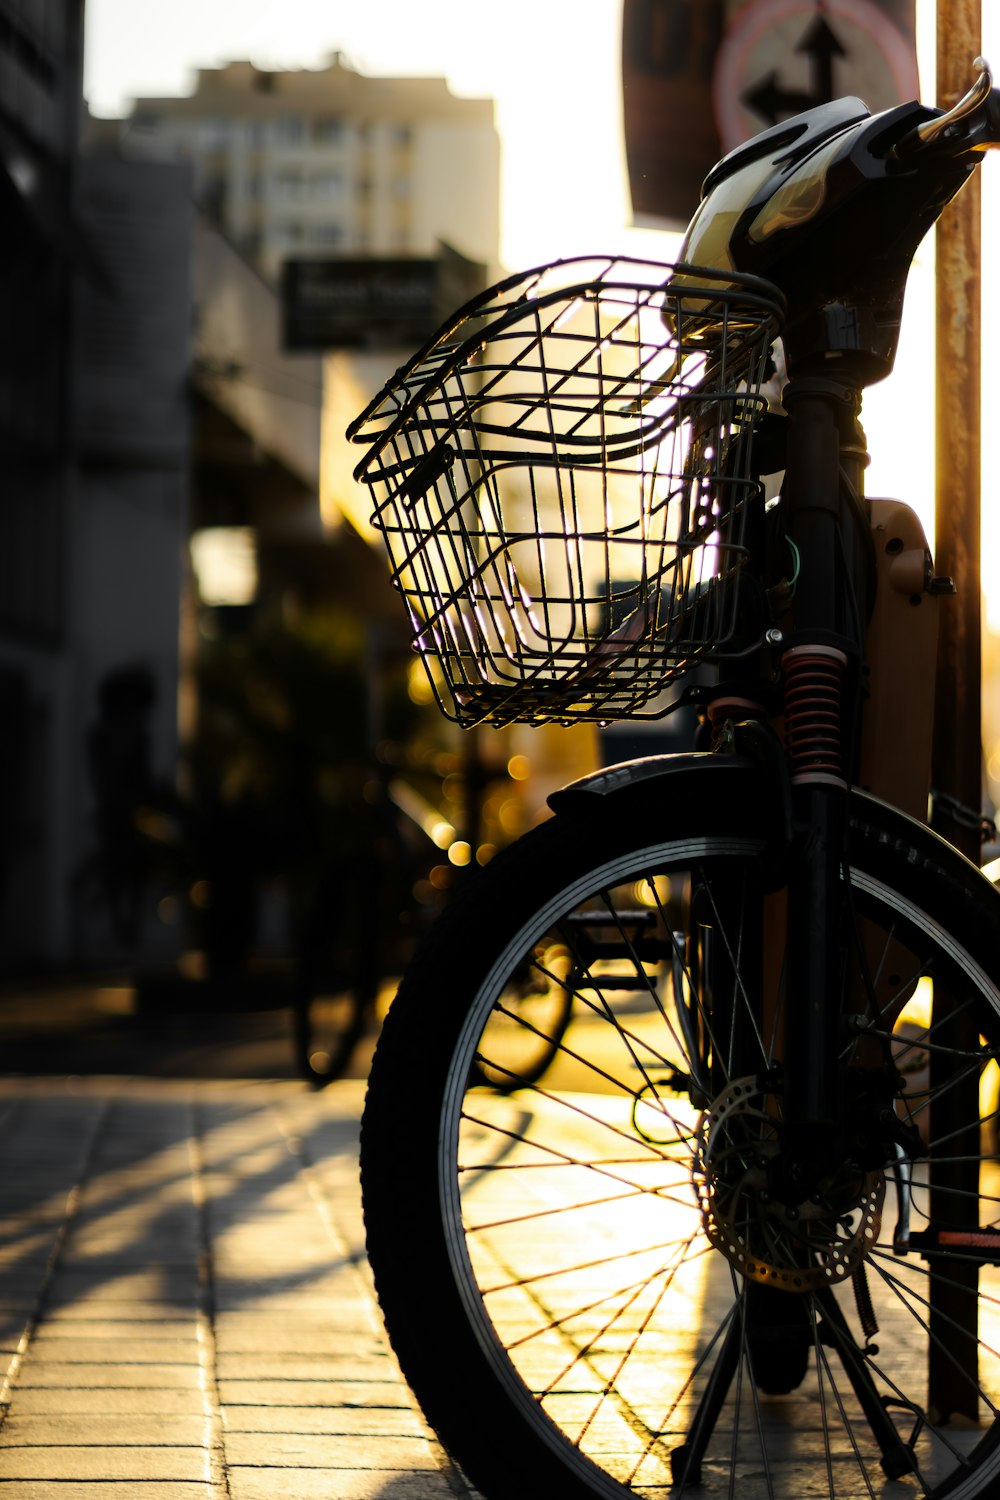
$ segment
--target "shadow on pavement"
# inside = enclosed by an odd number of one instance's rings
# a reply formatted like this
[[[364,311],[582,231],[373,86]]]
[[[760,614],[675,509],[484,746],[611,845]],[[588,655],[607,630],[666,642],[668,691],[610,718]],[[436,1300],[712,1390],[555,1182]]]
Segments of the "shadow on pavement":
[[[297,1077],[292,1046],[292,1013],[289,1006],[212,1005],[194,988],[183,998],[160,996],[144,1002],[126,976],[106,976],[99,978],[36,981],[0,987],[0,1075],[134,1075],[171,1078],[293,1079]],[[373,1039],[362,1040],[346,1076],[364,1078],[370,1063]]]

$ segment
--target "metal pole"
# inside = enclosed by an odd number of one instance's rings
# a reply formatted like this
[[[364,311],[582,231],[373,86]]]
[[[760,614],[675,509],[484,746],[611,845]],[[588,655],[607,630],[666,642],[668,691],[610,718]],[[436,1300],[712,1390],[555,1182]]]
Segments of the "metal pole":
[[[981,753],[980,525],[980,176],[977,171],[940,219],[937,234],[936,333],[936,570],[957,580],[958,595],[943,602],[939,642],[933,762],[934,827],[976,864],[980,863]],[[976,1394],[977,1268],[950,1264],[930,1278],[929,1406],[940,1418],[976,1421],[979,1412]],[[963,1088],[953,1088],[933,1108],[932,1132],[950,1138],[949,1157],[956,1158],[938,1192],[931,1174],[931,1213],[935,1226],[968,1219],[970,1205],[978,1208],[978,1126],[978,1081],[973,1074]],[[972,63],[981,50],[981,0],[937,0],[937,103],[948,109],[966,93],[973,79]],[[974,1050],[979,1037],[963,1015],[947,1019],[953,1001],[935,988],[934,1021],[946,1023],[949,1045]],[[930,1081],[945,1084],[951,1071],[936,1062]]]
[[[941,217],[937,234],[936,531],[936,570],[957,579],[959,594],[942,609],[939,656],[937,729],[934,748],[934,786],[977,815],[981,807],[980,673],[980,175],[977,171]],[[947,109],[966,93],[973,79],[972,64],[980,45],[980,0],[938,0],[938,103]],[[980,854],[980,835],[942,807],[935,820],[943,833],[978,865]]]

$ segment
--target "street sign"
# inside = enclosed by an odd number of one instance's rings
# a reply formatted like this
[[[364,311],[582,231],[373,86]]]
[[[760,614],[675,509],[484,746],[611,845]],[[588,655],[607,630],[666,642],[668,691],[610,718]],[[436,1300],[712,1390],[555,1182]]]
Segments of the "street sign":
[[[825,0],[821,8],[812,0],[749,0],[728,25],[716,58],[713,76],[713,106],[723,151],[728,151],[761,130],[785,118],[844,95],[859,96],[874,114],[919,95],[913,34],[903,31],[886,9],[866,0]]]
[[[437,327],[437,260],[429,258],[289,259],[283,266],[282,295],[285,349],[302,352],[339,347],[404,347],[421,345]]]
[[[702,180],[723,153],[771,125],[813,106],[844,95],[859,95],[874,113],[917,96],[914,0],[623,0],[623,104],[626,151],[634,212],[637,218],[684,225],[696,209]]]
[[[284,346],[288,351],[313,352],[339,348],[397,349],[414,348],[428,340],[451,312],[486,287],[486,267],[465,258],[451,246],[441,241],[437,257],[290,259],[284,263],[282,285]]]

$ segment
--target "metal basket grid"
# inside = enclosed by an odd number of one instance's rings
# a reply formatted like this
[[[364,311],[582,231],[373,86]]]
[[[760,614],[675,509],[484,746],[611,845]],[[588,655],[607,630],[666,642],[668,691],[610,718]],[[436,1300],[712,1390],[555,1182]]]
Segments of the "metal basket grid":
[[[388,549],[393,581],[408,607],[414,638],[441,709],[460,724],[654,718],[667,711],[661,695],[680,674],[723,649],[734,634],[748,497],[757,490],[751,474],[751,439],[777,316],[773,289],[752,279],[622,258],[557,263],[501,283],[466,308],[396,375],[348,433],[369,448],[355,475],[372,490],[375,523]]]

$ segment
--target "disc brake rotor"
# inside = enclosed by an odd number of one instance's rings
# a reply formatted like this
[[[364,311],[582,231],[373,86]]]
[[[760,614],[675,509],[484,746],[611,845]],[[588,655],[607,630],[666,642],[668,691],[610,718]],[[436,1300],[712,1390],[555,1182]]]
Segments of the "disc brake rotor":
[[[707,1238],[745,1278],[798,1293],[848,1281],[878,1239],[885,1188],[884,1174],[847,1163],[821,1181],[809,1199],[795,1205],[780,1201],[770,1193],[771,1165],[781,1150],[776,1096],[754,1076],[733,1080],[701,1115],[697,1126],[693,1176]]]

